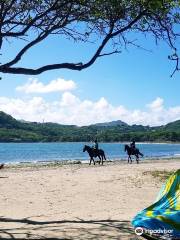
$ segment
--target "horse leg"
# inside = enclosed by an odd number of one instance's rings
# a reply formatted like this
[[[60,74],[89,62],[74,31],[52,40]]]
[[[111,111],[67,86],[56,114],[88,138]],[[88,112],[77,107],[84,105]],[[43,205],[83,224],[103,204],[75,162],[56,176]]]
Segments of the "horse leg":
[[[132,163],[132,159],[130,155],[129,156],[131,165]]]
[[[136,158],[137,165],[139,162],[139,157],[137,153]]]
[[[99,162],[99,166],[101,161],[101,156],[99,155],[98,154]]]
[[[103,157],[104,159],[103,155],[104,154],[100,155],[101,159],[101,163],[103,166]]]
[[[137,153],[140,155],[141,155],[141,157],[145,156],[140,152]]]
[[[91,165],[92,160],[94,165],[95,165],[95,162],[93,156],[92,158],[91,156],[89,165]]]

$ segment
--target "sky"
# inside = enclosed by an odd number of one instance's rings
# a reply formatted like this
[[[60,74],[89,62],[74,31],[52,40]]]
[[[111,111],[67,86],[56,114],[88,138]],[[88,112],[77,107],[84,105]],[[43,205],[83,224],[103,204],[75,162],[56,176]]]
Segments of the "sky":
[[[117,120],[121,120],[131,125],[138,124],[154,126],[163,125],[176,120],[180,120],[180,99],[179,95],[180,85],[180,72],[176,72],[172,78],[170,76],[174,69],[173,63],[168,60],[168,56],[172,53],[168,46],[162,41],[157,47],[151,37],[133,36],[132,34],[131,38],[139,38],[139,43],[147,50],[143,50],[132,46],[127,49],[122,48],[121,53],[99,58],[92,66],[87,69],[81,71],[63,70],[54,70],[35,76],[21,75],[1,74],[2,79],[0,82],[0,111],[3,111],[18,119],[29,121],[46,122],[56,122],[62,124],[71,124],[81,126],[102,122],[107,122]],[[45,64],[69,61],[72,62],[85,62],[92,55],[98,43],[87,44],[74,42],[52,36],[48,39],[37,46],[28,51],[24,58],[17,66],[38,67]],[[2,50],[2,62],[10,60],[22,45],[17,41],[5,43]],[[105,51],[109,51],[110,47],[109,45]]]

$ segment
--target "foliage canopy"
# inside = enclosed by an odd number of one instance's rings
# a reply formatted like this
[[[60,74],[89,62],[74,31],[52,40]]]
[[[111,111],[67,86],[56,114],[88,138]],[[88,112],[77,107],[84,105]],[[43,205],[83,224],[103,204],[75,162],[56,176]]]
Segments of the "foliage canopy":
[[[177,40],[179,36],[178,30],[178,26],[180,22],[180,0],[121,0],[64,0],[33,0],[29,1],[19,0],[1,0],[0,5],[0,49],[2,50],[4,41],[15,42],[16,39],[23,41],[22,49],[11,59],[6,62],[1,61],[0,68],[0,72],[4,73],[36,75],[49,70],[60,69],[82,70],[90,66],[95,62],[97,58],[115,53],[119,53],[123,46],[127,47],[130,44],[136,45],[136,42],[132,41],[128,38],[130,32],[136,32],[148,35],[152,35],[157,43],[162,40],[166,42],[172,50],[172,54],[169,59],[175,61],[175,68],[172,75],[179,69],[179,62],[178,51],[176,45]],[[99,38],[99,44],[89,60],[83,63],[82,62],[74,63],[70,62],[54,63],[36,68],[29,68],[21,65],[20,61],[30,49],[50,36],[53,35],[60,37],[65,37],[73,41],[92,42],[95,38]],[[112,52],[106,52],[103,51],[108,42],[112,42]]]

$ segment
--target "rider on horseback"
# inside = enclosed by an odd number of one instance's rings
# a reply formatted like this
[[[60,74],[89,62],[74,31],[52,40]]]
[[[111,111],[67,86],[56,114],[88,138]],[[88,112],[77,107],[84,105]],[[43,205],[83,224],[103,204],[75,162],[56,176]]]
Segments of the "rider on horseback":
[[[99,153],[98,152],[98,150],[99,148],[97,139],[95,139],[94,144],[92,148],[95,154]]]
[[[134,139],[130,144],[130,145],[132,152],[133,153],[134,153],[136,149],[136,144]]]

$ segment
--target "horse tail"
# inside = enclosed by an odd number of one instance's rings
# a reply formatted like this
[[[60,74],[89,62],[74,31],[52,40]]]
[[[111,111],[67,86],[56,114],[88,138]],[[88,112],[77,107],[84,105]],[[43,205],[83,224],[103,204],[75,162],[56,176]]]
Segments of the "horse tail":
[[[145,156],[139,151],[138,150],[138,154],[142,157]]]

